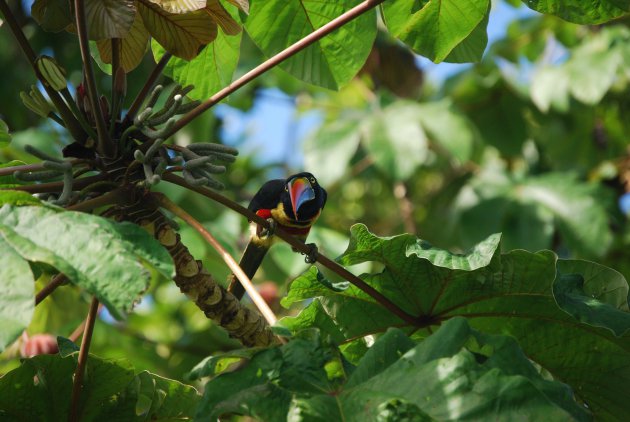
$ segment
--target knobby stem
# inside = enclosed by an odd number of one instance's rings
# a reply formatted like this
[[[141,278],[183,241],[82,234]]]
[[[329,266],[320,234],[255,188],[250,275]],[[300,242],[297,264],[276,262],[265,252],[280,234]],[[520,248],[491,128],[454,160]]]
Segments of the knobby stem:
[[[97,151],[106,157],[114,157],[114,144],[112,143],[107,130],[104,117],[101,108],[90,54],[89,49],[84,0],[74,0],[75,16],[75,22],[79,40],[79,44],[82,60],[84,66],[85,78],[87,86],[87,93],[90,104],[96,123],[98,138]]]
[[[77,422],[80,420],[79,407],[79,401],[81,390],[83,383],[83,379],[87,362],[90,344],[99,306],[99,302],[97,298],[93,297],[88,314],[86,318],[85,325],[78,358],[78,364],[74,374],[72,394],[68,422]]]
[[[251,281],[236,262],[209,231],[205,229],[202,224],[180,207],[171,201],[163,194],[154,194],[154,197],[160,206],[166,209],[183,220],[198,232],[219,254],[230,269],[235,275],[247,292],[255,305],[259,310],[270,326],[274,325],[278,319],[258,292]]]
[[[298,53],[325,36],[380,4],[385,0],[366,0],[313,32],[264,62],[218,92],[178,120],[168,133],[163,137],[167,138],[171,136],[201,114],[228,96],[235,91],[274,67],[280,63]]]
[[[339,275],[373,298],[379,304],[406,322],[412,325],[416,325],[425,323],[421,319],[406,312],[382,294],[346,269],[332,260],[319,253],[316,260],[323,266]],[[249,220],[269,229],[269,222],[237,203],[209,189],[193,186],[186,183],[184,179],[173,174],[164,174],[163,180],[176,184],[203,195],[220,203],[248,218]],[[298,251],[304,254],[308,254],[311,250],[304,243],[295,237],[287,233],[279,227],[276,227],[274,234],[289,244]]]

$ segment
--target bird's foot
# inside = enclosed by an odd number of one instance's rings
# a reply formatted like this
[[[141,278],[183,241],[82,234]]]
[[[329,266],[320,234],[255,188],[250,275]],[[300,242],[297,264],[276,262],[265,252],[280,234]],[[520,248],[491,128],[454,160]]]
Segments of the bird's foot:
[[[268,228],[264,227],[261,228],[259,233],[259,237],[266,239],[267,238],[274,235],[277,226],[277,222],[272,218],[267,218],[267,222],[269,223],[269,227]]]
[[[304,256],[305,254],[305,262],[309,264],[312,264],[316,262],[319,254],[317,245],[314,243],[309,243],[305,245],[307,246],[309,250],[307,253],[303,253]]]

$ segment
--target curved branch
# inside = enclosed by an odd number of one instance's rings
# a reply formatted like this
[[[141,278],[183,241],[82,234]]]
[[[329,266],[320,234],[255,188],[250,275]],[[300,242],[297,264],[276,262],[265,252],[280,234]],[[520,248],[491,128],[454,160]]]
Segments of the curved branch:
[[[322,254],[318,254],[317,260],[320,264],[339,275],[373,298],[379,304],[409,324],[416,325],[424,323],[420,318],[407,313],[381,293],[355,275],[351,273],[345,268]],[[249,220],[269,229],[269,224],[267,220],[262,218],[239,204],[209,189],[193,186],[186,183],[184,179],[173,174],[164,174],[163,180],[176,184],[203,195],[218,202],[248,218]],[[276,227],[274,234],[289,244],[303,254],[307,254],[311,251],[304,243],[295,237],[287,233],[279,227]]]

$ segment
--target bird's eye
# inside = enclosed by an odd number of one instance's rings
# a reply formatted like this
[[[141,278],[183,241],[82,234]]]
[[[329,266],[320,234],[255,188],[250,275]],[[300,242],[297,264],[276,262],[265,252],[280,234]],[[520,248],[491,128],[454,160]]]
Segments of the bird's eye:
[[[314,184],[315,182],[316,184],[316,181],[314,177],[310,177],[310,182]]]

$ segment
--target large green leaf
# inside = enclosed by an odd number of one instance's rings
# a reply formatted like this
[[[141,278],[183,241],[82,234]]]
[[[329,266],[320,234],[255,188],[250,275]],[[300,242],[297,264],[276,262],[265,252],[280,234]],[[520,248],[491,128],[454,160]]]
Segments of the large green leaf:
[[[90,40],[98,40],[116,38],[124,38],[132,26],[136,12],[133,0],[85,0],[86,26]]]
[[[11,134],[10,136],[8,125],[2,120],[0,120],[0,147],[4,147],[10,143],[11,139]]]
[[[22,258],[0,237],[0,268],[2,268],[2,295],[0,295],[0,352],[17,339],[29,324],[33,315],[35,305],[34,300],[34,279],[28,262]]]
[[[462,2],[457,0],[432,0],[420,2],[416,0],[398,0],[383,3],[384,20],[390,32],[418,53],[437,63],[445,60],[452,53],[451,60],[458,61],[471,58],[475,61],[479,60],[484,47],[480,48],[484,41],[488,42],[482,22],[486,22],[490,4],[489,0],[475,0]],[[452,51],[465,40],[471,36],[467,46],[456,52]]]
[[[376,35],[376,22],[375,13],[371,11],[351,21],[293,57],[282,63],[280,67],[299,79],[312,84],[332,89],[337,89],[345,84],[357,74],[367,58]],[[245,25],[247,32],[266,56],[271,56],[281,51],[358,4],[359,0],[254,0],[251,4],[251,11]]]
[[[82,421],[129,420],[137,421],[186,419],[192,416],[199,397],[194,388],[144,371],[135,376],[133,368],[126,360],[106,360],[90,355],[87,362],[78,409]],[[17,420],[58,421],[67,420],[71,397],[73,375],[76,367],[78,352],[71,352],[63,357],[59,355],[41,355],[24,361],[22,365],[0,378],[0,420]]]
[[[434,248],[410,235],[381,238],[370,233],[365,226],[357,225],[351,229],[352,236],[349,248],[339,259],[343,265],[352,265],[367,261],[378,262],[383,268],[381,272],[361,275],[363,280],[386,296],[406,312],[417,317],[419,326],[411,326],[384,309],[373,299],[352,285],[344,290],[328,288],[330,284],[314,271],[306,273],[296,281],[296,292],[289,291],[291,301],[315,299],[295,318],[283,318],[282,324],[294,330],[316,327],[335,341],[344,341],[383,331],[392,326],[402,327],[420,337],[430,336],[433,327],[459,315],[468,318],[472,326],[484,332],[507,334],[516,338],[527,356],[547,370],[557,379],[572,386],[578,396],[603,420],[621,417],[630,410],[626,398],[630,391],[630,336],[626,330],[630,327],[627,318],[615,320],[608,318],[611,306],[591,305],[588,309],[575,308],[574,304],[560,299],[571,315],[557,305],[552,288],[556,275],[557,256],[548,250],[535,253],[519,250],[500,255],[495,241],[488,239],[485,246],[472,251],[470,255],[477,263],[468,270],[458,262],[462,256]],[[609,270],[597,278],[598,291],[619,289],[625,281]],[[599,267],[585,262],[582,267],[575,267],[570,271],[588,280]],[[567,292],[574,295],[580,289],[572,288]],[[625,334],[617,338],[612,331]],[[620,306],[614,312],[625,312]]]
[[[231,81],[239,59],[239,48],[241,40],[241,34],[230,36],[225,35],[223,31],[219,31],[215,40],[203,49],[199,55],[191,60],[186,60],[175,57],[170,59],[165,69],[164,73],[182,85],[194,85],[194,89],[187,95],[191,98],[202,100],[208,98],[222,88],[228,85]],[[152,42],[152,48],[154,56],[157,61],[164,54],[164,50],[157,42]]]
[[[0,211],[0,235],[20,256],[29,261],[42,262],[53,266],[66,275],[70,280],[96,296],[110,311],[117,318],[122,318],[125,312],[131,309],[134,302],[147,287],[151,279],[160,276],[171,278],[175,271],[169,253],[145,231],[138,226],[130,223],[119,224],[103,218],[78,212],[61,212],[45,207],[16,207],[5,205]],[[0,271],[7,271],[6,267],[1,267]]]
[[[214,40],[217,35],[217,25],[211,16],[202,10],[181,14],[169,13],[158,6],[145,0],[141,0],[137,4],[138,12],[141,16],[145,27],[153,38],[168,51],[174,55],[183,59],[190,60],[197,56],[203,47]]]
[[[359,362],[356,368],[346,364],[343,370],[333,370],[339,352],[315,336],[305,337],[300,332],[300,337],[279,348],[258,352],[240,370],[220,375],[206,384],[205,393],[197,420],[214,420],[221,415],[231,413],[244,414],[263,420],[296,420],[320,421],[329,420],[360,421],[385,420],[513,420],[515,415],[528,420],[547,418],[554,420],[588,420],[586,410],[574,402],[570,389],[561,383],[544,380],[511,337],[485,335],[470,328],[463,318],[447,321],[431,338],[417,345],[400,330],[390,329],[380,337]]]
[[[419,111],[415,104],[404,102],[396,102],[382,110],[371,115],[362,122],[361,129],[362,139],[367,150],[372,157],[376,165],[389,177],[395,180],[405,180],[411,176],[418,166],[426,160],[428,153],[428,144],[426,135],[420,123]]]
[[[523,0],[523,3],[529,7],[541,13],[552,14],[571,22],[583,24],[596,24],[603,23],[627,14],[630,10],[630,2],[626,0],[602,0],[594,2],[586,2],[579,0]]]

